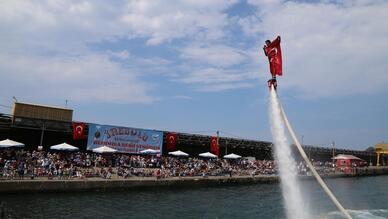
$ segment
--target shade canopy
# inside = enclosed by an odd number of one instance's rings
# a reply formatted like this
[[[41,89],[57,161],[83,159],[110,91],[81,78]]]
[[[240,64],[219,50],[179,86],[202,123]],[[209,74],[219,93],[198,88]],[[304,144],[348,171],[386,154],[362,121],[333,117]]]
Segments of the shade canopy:
[[[217,158],[217,156],[209,152],[205,152],[207,153],[203,153],[199,154],[200,157],[211,158]]]
[[[178,150],[178,151],[169,152],[168,154],[175,156],[185,156],[186,157],[190,155],[182,151]]]
[[[146,149],[147,150],[143,150],[138,153],[145,154],[156,154],[160,153],[160,150]]]
[[[241,156],[233,153],[227,155],[225,155],[224,158],[229,159],[237,159],[241,158]]]
[[[109,147],[107,146],[103,146],[96,148],[92,149],[93,152],[98,153],[113,153],[117,152],[117,150]]]
[[[16,147],[23,147],[26,146],[22,143],[14,141],[9,139],[5,139],[5,140],[0,141],[0,148]]]
[[[50,146],[50,149],[55,150],[70,151],[76,151],[80,149],[76,147],[66,143],[63,143],[61,144]]]

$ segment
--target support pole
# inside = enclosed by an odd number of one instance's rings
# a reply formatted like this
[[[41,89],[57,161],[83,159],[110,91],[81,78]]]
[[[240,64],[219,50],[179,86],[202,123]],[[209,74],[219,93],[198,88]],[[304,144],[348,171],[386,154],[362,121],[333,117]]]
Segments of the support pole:
[[[326,193],[337,207],[345,216],[346,218],[351,219],[353,219],[352,218],[345,208],[344,208],[336,198],[316,171],[314,167],[308,158],[297,138],[294,132],[292,127],[289,122],[287,117],[281,104],[279,100],[279,104],[281,109],[281,113],[291,136],[295,143],[297,147],[299,152],[316,179]]]
[[[219,153],[219,132],[218,129],[216,133],[217,135],[217,142],[218,152],[217,157],[218,159]]]
[[[332,162],[334,169],[335,167],[335,143],[333,140],[332,144],[333,148],[332,154],[333,152],[332,157]]]
[[[43,122],[41,134],[40,142],[40,146],[43,146],[43,140],[45,128],[45,122]]]

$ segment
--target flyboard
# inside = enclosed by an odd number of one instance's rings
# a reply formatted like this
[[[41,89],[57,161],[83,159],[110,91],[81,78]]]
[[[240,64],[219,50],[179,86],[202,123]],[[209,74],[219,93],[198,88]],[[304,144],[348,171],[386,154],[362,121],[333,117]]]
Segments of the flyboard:
[[[281,103],[278,96],[277,91],[277,84],[276,75],[282,76],[282,58],[280,44],[280,35],[275,40],[271,41],[267,40],[265,45],[263,49],[265,54],[268,58],[270,65],[270,69],[272,77],[268,82],[268,86],[270,90],[274,89],[277,98],[280,106],[281,115],[290,134],[292,138],[295,143],[300,154],[304,160],[319,184],[332,201],[336,206],[340,212],[342,212],[345,217],[349,219],[352,219],[351,215],[348,212],[341,204],[325,183],[317,172],[312,164],[308,158],[304,150],[296,136],[294,131],[288,119]]]

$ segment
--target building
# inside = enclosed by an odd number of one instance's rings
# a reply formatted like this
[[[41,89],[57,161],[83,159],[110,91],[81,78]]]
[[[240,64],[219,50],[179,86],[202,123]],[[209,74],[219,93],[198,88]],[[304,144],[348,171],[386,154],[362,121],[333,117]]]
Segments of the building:
[[[348,168],[357,167],[366,166],[366,161],[361,159],[357,157],[352,155],[339,154],[333,158],[338,169],[339,168]]]
[[[49,146],[65,142],[75,146],[79,147],[81,151],[85,151],[87,147],[87,139],[73,139],[73,124],[75,123],[72,119],[73,109],[16,102],[13,108],[12,114],[0,114],[0,140],[7,138],[22,142],[26,145],[25,149],[36,149],[38,145],[43,145],[44,149],[48,150]],[[238,154],[245,157],[250,156],[259,159],[273,159],[273,147],[272,142],[266,141],[244,139],[224,137],[217,137],[215,132],[213,136],[174,132],[176,136],[175,149],[184,151],[192,156],[197,156],[199,153],[211,151],[211,140],[217,138],[220,157],[230,153]],[[310,159],[325,161],[332,161],[333,149],[329,148],[305,145],[304,148]],[[373,152],[335,148],[336,154],[350,154],[369,161],[376,161],[376,154]],[[168,155],[167,144],[167,134],[172,132],[162,131],[164,133],[163,138],[162,150],[164,155]],[[84,132],[87,136],[90,123],[83,122],[85,126]],[[295,146],[291,146],[298,160],[300,158]]]
[[[380,163],[385,166],[387,162],[386,161],[386,157],[383,155],[388,154],[388,143],[386,143],[382,142],[375,145],[375,151],[377,155],[376,162],[376,166],[380,166]]]

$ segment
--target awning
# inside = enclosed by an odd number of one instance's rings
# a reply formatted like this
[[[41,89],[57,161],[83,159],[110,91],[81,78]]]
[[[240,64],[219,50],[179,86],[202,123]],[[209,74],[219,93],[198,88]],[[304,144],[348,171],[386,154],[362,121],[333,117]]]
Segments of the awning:
[[[22,143],[14,141],[9,139],[5,139],[5,140],[0,141],[0,148],[16,147],[23,147],[26,146]]]
[[[178,150],[178,151],[169,152],[168,154],[175,156],[186,156],[186,157],[190,155],[182,151]]]
[[[199,154],[200,157],[211,158],[217,158],[217,156],[209,152],[205,152],[207,153],[203,153]]]
[[[63,144],[54,145],[50,147],[50,149],[55,150],[70,151],[76,151],[80,149],[76,147],[66,143],[61,143]]]
[[[109,147],[107,146],[103,146],[96,148],[92,149],[93,152],[98,153],[113,153],[117,152],[117,150]]]
[[[160,153],[160,150],[146,149],[147,150],[143,150],[138,153],[145,154],[156,154]]]
[[[222,158],[231,159],[237,159],[241,158],[241,156],[233,153],[226,155]]]

